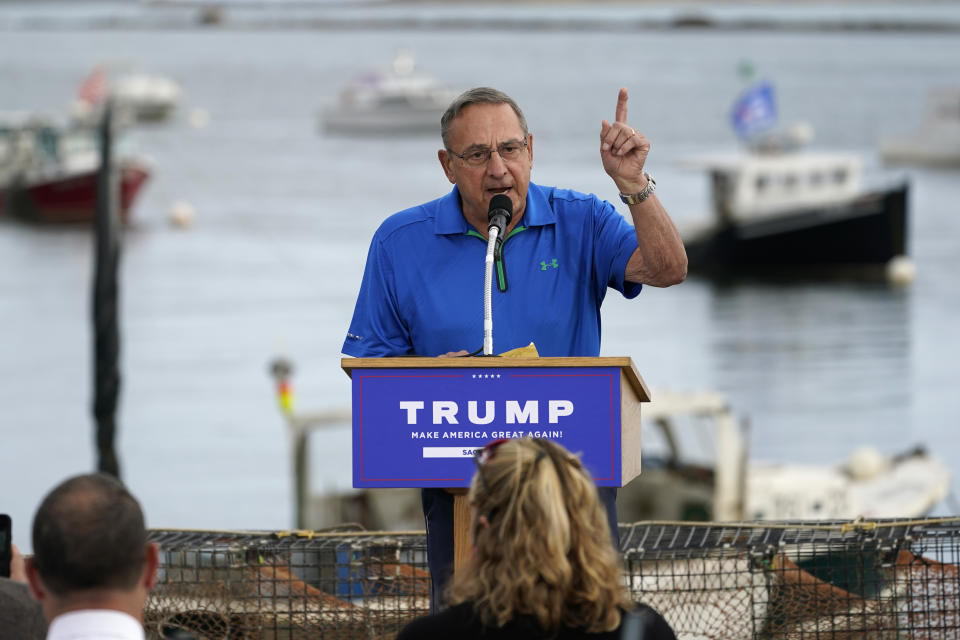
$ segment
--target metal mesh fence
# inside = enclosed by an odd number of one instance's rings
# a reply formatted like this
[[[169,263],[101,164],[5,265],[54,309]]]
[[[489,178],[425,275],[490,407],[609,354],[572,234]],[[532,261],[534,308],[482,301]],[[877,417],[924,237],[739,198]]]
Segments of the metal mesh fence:
[[[682,640],[780,639],[787,640],[960,639],[960,519],[839,523],[641,523],[620,526],[626,581],[636,599],[650,604],[665,616]],[[319,532],[228,532],[154,531],[151,538],[162,546],[162,573],[144,614],[148,637],[182,640],[392,638],[406,622],[429,611],[429,582],[423,533],[368,532],[344,528]]]
[[[162,564],[158,582],[145,609],[145,624],[149,638],[174,638],[178,640],[299,640],[304,639],[393,638],[405,622],[429,610],[429,575],[426,569],[425,541],[422,534],[339,530],[313,533],[153,531],[150,538],[160,544]]]

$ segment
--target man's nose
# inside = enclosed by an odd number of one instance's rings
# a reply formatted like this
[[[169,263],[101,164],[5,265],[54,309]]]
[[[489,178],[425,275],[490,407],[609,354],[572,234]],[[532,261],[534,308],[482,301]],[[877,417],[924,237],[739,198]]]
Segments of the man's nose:
[[[504,175],[507,171],[506,163],[500,155],[498,151],[493,149],[488,160],[486,169],[489,175],[500,176]]]

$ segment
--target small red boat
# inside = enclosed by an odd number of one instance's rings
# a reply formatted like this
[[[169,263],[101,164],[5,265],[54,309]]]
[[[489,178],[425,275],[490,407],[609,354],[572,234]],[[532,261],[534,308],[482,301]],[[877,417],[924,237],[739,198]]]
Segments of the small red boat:
[[[16,126],[0,124],[0,213],[10,216],[41,223],[89,223],[95,218],[99,157],[93,131],[85,128],[64,129],[45,121],[33,118]],[[121,220],[127,220],[134,201],[150,174],[150,169],[144,160],[130,156],[122,156],[116,160],[120,194],[119,200]]]
[[[0,199],[5,213],[29,221],[45,223],[82,223],[91,221],[95,218],[98,170],[92,169],[38,180],[29,183],[15,182],[5,188],[0,188]],[[141,188],[149,176],[149,170],[145,163],[135,159],[124,159],[119,161],[120,201],[120,215],[123,222],[127,221],[130,210]]]

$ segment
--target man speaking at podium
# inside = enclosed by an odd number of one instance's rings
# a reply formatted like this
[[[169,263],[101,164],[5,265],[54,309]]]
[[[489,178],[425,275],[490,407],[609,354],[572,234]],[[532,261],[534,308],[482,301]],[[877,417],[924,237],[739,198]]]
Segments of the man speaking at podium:
[[[467,91],[454,100],[441,119],[442,148],[437,154],[444,173],[454,187],[447,195],[389,216],[373,237],[355,310],[342,352],[357,357],[466,355],[476,350],[484,334],[483,268],[493,208],[507,215],[496,257],[492,315],[498,353],[534,343],[540,356],[592,357],[600,354],[600,307],[608,287],[631,299],[639,294],[643,283],[663,288],[684,281],[688,260],[678,231],[654,193],[655,182],[644,166],[651,144],[627,122],[628,91],[620,88],[613,122],[601,121],[600,161],[631,213],[632,228],[611,204],[592,195],[530,183],[534,142],[521,109],[508,95],[485,86]],[[441,488],[422,490],[432,588],[432,608],[439,608],[441,590],[453,566],[453,498]],[[600,490],[614,537],[617,541],[615,488]]]

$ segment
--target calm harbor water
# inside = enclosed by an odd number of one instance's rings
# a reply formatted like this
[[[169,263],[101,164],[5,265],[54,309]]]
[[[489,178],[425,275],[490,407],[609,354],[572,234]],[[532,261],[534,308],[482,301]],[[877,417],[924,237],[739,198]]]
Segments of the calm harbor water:
[[[350,386],[339,366],[339,350],[352,310],[370,236],[385,215],[449,189],[436,160],[437,138],[335,138],[317,130],[316,113],[354,73],[387,62],[399,47],[411,48],[422,66],[458,87],[491,84],[511,93],[526,110],[535,141],[534,180],[617,197],[596,156],[599,122],[612,116],[618,86],[631,88],[630,121],[654,142],[648,168],[657,176],[658,194],[682,227],[707,217],[706,180],[677,165],[689,153],[733,147],[725,113],[742,84],[735,71],[744,58],[776,83],[783,121],[809,121],[817,131],[814,146],[861,152],[871,182],[910,180],[910,252],[919,276],[907,289],[880,283],[711,282],[694,276],[678,288],[646,290],[631,303],[610,295],[604,305],[603,354],[631,356],[652,388],[721,390],[750,425],[751,452],[756,458],[805,462],[838,462],[860,443],[891,452],[924,443],[946,460],[960,480],[960,456],[952,434],[960,410],[957,315],[960,311],[959,175],[956,171],[881,167],[875,154],[880,136],[919,125],[927,88],[960,84],[960,35],[910,32],[732,32],[701,30],[591,32],[498,30],[87,29],[70,25],[32,30],[17,3],[0,7],[0,110],[62,111],[82,78],[98,63],[168,75],[184,86],[185,99],[173,122],[134,130],[131,142],[151,159],[155,173],[134,210],[134,223],[126,235],[122,268],[123,386],[119,448],[125,479],[145,504],[152,527],[284,528],[292,525],[290,442],[266,369],[273,356],[293,358],[299,410],[345,407]],[[0,477],[6,488],[0,509],[14,518],[15,540],[27,549],[29,520],[41,495],[64,476],[92,468],[90,286],[93,245],[88,230],[28,227],[3,220],[0,235]],[[349,430],[345,425],[317,435],[313,452],[316,489],[349,485]],[[171,205],[182,199],[196,208],[195,225],[179,230],[166,222]],[[209,114],[209,125],[194,129],[186,116],[197,108]]]

